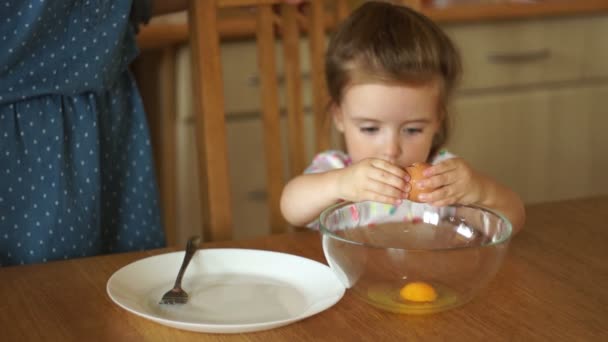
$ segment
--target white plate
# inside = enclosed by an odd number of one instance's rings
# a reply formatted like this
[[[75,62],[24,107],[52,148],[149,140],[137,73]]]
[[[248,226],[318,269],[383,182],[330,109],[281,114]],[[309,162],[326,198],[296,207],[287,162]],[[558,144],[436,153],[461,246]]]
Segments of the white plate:
[[[294,255],[260,250],[240,249],[201,249],[194,256],[183,278],[182,286],[190,296],[189,303],[182,305],[163,305],[157,304],[164,293],[172,287],[185,252],[177,252],[148,257],[125,266],[114,273],[107,282],[107,293],[116,304],[135,314],[165,325],[186,330],[216,333],[239,333],[270,329],[292,323],[318,313],[332,306],[341,299],[345,291],[344,287],[330,269],[325,265],[315,261]]]

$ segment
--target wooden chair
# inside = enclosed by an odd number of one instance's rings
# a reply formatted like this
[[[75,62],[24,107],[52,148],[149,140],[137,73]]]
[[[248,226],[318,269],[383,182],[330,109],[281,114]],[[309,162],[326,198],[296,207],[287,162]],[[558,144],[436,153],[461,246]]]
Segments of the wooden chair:
[[[176,81],[176,54],[178,46],[188,41],[187,25],[163,24],[145,27],[138,37],[138,44],[141,50],[141,54],[131,66],[138,84],[148,119],[154,156],[156,174],[159,181],[162,215],[168,245],[172,246],[177,244],[177,233],[175,229],[177,222],[177,175],[175,166],[177,162],[176,153],[177,108],[175,87]]]
[[[220,52],[220,34],[221,24],[218,13],[222,9],[234,7],[248,7],[251,20],[240,22],[251,26],[255,32],[260,80],[264,145],[270,224],[272,233],[284,232],[287,226],[279,210],[280,194],[285,183],[281,147],[279,118],[280,119],[278,72],[276,67],[275,42],[279,39],[283,41],[284,76],[286,85],[289,149],[289,169],[291,175],[300,174],[308,162],[305,152],[301,76],[299,53],[300,36],[304,31],[308,35],[310,47],[311,82],[315,128],[316,149],[321,150],[329,147],[329,135],[326,129],[325,108],[327,103],[326,88],[324,84],[324,54],[326,42],[325,31],[326,23],[341,20],[348,12],[347,0],[327,1],[312,0],[304,5],[309,7],[301,13],[295,5],[284,4],[281,0],[207,0],[190,2],[189,21],[191,56],[193,71],[193,102],[196,120],[196,131],[202,200],[203,234],[206,241],[231,239],[233,227],[226,133],[223,86]],[[328,17],[326,7],[327,3],[335,7],[334,15]]]

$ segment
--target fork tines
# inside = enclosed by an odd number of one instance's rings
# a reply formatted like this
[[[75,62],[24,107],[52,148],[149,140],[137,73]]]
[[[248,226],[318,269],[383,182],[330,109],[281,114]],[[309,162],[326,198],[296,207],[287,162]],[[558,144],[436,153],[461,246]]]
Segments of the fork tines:
[[[185,291],[181,290],[182,291],[176,291],[172,289],[168,291],[168,292],[164,294],[160,302],[160,304],[183,304],[187,303],[188,299],[188,295]]]

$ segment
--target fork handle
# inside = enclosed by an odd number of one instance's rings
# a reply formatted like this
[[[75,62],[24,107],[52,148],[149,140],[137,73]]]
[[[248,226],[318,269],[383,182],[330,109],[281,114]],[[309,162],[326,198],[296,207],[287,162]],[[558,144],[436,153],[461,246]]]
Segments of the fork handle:
[[[186,269],[193,256],[198,249],[200,238],[199,236],[192,236],[187,243],[185,254],[182,264],[180,268],[174,285],[174,289],[178,289],[181,288],[181,282]]]

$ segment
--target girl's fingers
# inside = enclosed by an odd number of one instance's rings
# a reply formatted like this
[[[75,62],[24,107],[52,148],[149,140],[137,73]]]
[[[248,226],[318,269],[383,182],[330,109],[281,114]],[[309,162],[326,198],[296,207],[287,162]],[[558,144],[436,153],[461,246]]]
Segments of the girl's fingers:
[[[409,181],[409,174],[399,167],[387,161],[380,159],[371,159],[371,166],[377,169],[385,171],[395,176],[395,177]]]
[[[418,186],[424,189],[434,189],[451,185],[457,182],[457,177],[454,172],[447,172],[449,173],[438,174],[422,180],[419,180],[417,183]]]
[[[432,206],[441,207],[456,204],[457,202],[456,198],[452,197],[450,197],[434,202],[430,203]]]
[[[409,175],[401,168],[387,161],[379,159],[370,159],[363,162],[360,169],[362,172],[358,174],[365,178],[358,178],[358,180],[354,185],[360,190],[356,200],[370,200],[395,205],[400,203],[402,199],[407,198],[411,187],[409,183]]]
[[[459,186],[445,186],[428,193],[424,193],[419,195],[419,199],[423,202],[437,207],[456,204],[469,204],[465,199],[465,192],[459,190]]]
[[[428,203],[435,203],[451,197],[452,197],[452,192],[450,188],[451,187],[443,187],[438,189],[431,192],[425,193],[423,193],[419,195],[419,199],[423,202]]]
[[[377,169],[373,169],[368,176],[373,182],[376,182],[388,186],[401,191],[404,191],[407,184],[409,184],[405,180],[383,170]]]
[[[394,205],[398,205],[401,203],[402,199],[388,196],[372,192],[370,192],[366,197],[371,201],[389,204]]]
[[[467,178],[466,174],[466,164],[463,164],[459,158],[453,158],[432,166],[423,172],[426,178],[418,182],[418,185],[427,189],[433,189],[452,185]]]
[[[460,162],[460,158],[452,158],[443,161],[439,163],[431,165],[431,166],[423,171],[423,175],[426,177],[430,177],[432,176],[441,174],[455,170]]]
[[[384,203],[389,204],[396,205],[400,204],[403,198],[400,191],[394,191],[393,192],[394,188],[390,188],[393,190],[388,191],[384,191],[378,190],[384,187],[380,185],[373,185],[371,184],[359,194],[359,198],[356,199],[356,201],[372,201]]]
[[[424,171],[423,174],[428,177],[418,182],[418,185],[427,190],[431,190],[430,192],[423,194],[419,197],[422,202],[428,203],[434,206],[443,206],[457,204],[468,204],[475,201],[476,186],[475,185],[475,175],[473,171],[465,161],[461,158],[453,158],[434,165]]]
[[[390,197],[399,199],[404,197],[404,191],[401,189],[386,183],[379,181],[373,180],[368,184],[367,189],[368,191]]]
[[[406,185],[408,185],[409,177],[406,172],[399,168],[387,162],[381,160],[377,162],[372,162],[372,169],[368,176],[371,180],[389,185],[400,190],[401,191],[405,191]]]

